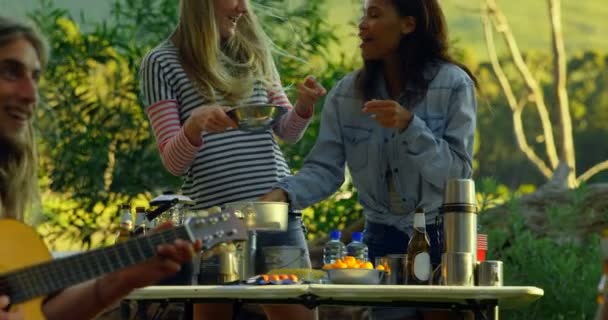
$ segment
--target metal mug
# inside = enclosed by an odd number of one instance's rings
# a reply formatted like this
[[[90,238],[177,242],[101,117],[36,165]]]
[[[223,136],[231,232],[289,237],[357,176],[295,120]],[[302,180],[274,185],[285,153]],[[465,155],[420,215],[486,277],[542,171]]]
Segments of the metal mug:
[[[204,252],[200,255],[199,266],[197,277],[197,283],[200,285],[207,285],[228,284],[241,281],[241,275],[243,271],[243,264],[247,262],[243,257],[243,243],[220,243],[210,250]]]
[[[480,263],[477,268],[478,284],[480,286],[503,286],[503,265],[502,261],[492,260],[488,260]]]
[[[383,277],[383,283],[390,285],[402,285],[406,283],[406,274],[407,254],[390,254],[383,257],[376,258],[376,266],[381,265],[387,265],[389,269],[387,274]]]
[[[469,252],[449,252],[442,255],[442,278],[443,284],[450,286],[474,286],[474,265],[475,267],[474,255]]]

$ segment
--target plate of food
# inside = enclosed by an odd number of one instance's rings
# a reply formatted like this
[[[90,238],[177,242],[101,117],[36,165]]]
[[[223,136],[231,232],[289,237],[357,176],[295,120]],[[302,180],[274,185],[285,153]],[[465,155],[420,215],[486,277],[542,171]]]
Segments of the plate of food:
[[[288,269],[274,269],[268,272],[269,275],[284,274],[293,274],[297,276],[302,282],[307,283],[321,283],[322,279],[327,275],[323,270],[312,269],[306,268],[290,268]]]

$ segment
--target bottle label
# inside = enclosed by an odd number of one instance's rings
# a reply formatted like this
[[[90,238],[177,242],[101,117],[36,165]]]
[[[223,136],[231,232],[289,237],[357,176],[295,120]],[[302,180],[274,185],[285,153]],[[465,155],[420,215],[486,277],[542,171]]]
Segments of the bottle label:
[[[414,258],[414,264],[413,269],[414,275],[417,279],[421,281],[425,281],[429,280],[431,268],[430,260],[430,256],[427,252],[423,252],[418,254]]]

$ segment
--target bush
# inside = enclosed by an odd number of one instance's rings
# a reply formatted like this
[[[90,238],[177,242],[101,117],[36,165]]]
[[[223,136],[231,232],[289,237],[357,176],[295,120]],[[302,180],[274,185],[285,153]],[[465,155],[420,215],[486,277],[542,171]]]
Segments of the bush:
[[[506,203],[510,208],[508,216],[503,218],[508,222],[501,226],[482,228],[483,232],[488,234],[489,249],[488,259],[502,260],[504,264],[504,281],[506,285],[534,286],[544,289],[544,296],[536,302],[518,310],[501,310],[501,318],[508,319],[593,319],[596,307],[596,287],[601,274],[601,264],[598,235],[592,234],[580,239],[574,236],[575,224],[563,223],[577,217],[577,206],[547,209],[551,229],[561,231],[555,233],[563,236],[552,238],[540,238],[526,226],[524,217],[516,199]],[[497,217],[487,217],[481,213],[480,220],[496,219]]]

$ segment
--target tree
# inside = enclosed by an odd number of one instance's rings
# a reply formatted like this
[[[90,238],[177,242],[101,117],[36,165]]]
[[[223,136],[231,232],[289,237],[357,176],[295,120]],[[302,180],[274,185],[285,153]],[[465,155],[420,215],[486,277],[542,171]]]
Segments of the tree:
[[[518,147],[532,164],[548,179],[552,178],[552,186],[559,188],[573,188],[588,180],[600,171],[608,169],[608,160],[601,161],[585,171],[577,177],[577,173],[572,121],[567,88],[567,76],[566,59],[561,22],[560,0],[547,0],[549,10],[552,45],[553,71],[553,87],[555,94],[555,108],[548,107],[540,81],[534,77],[522,54],[512,33],[507,20],[495,0],[481,0],[481,18],[485,33],[486,45],[494,73],[506,98],[508,105],[512,112],[512,119]],[[538,153],[528,142],[528,137],[524,128],[522,117],[525,107],[530,103],[534,105],[541,124],[545,149],[545,158],[541,157]],[[509,57],[524,84],[520,91],[514,90],[514,78],[510,79],[505,71],[504,64],[498,57],[494,36],[494,31],[501,34],[509,50]],[[550,111],[555,111],[555,116],[551,116]],[[557,117],[557,123],[552,122]],[[558,137],[557,142],[554,133]]]

